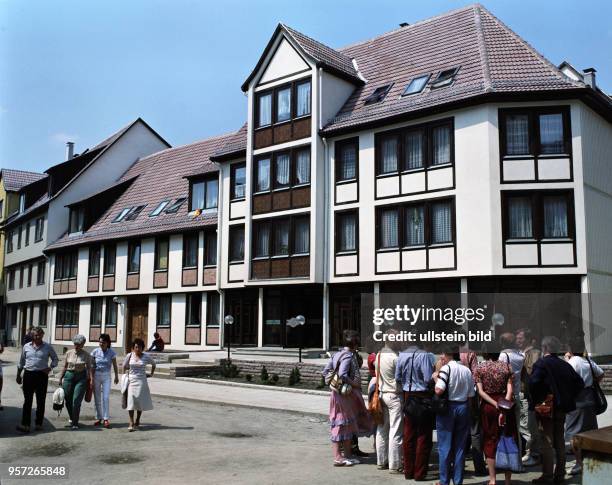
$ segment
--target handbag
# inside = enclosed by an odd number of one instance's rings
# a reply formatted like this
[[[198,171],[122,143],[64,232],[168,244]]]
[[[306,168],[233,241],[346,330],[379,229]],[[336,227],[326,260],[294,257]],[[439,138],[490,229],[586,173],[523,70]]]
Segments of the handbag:
[[[372,398],[368,403],[368,409],[373,419],[376,424],[384,424],[384,414],[383,410],[381,394],[379,386],[380,372],[380,351],[377,359],[378,363],[376,377],[375,389]]]
[[[444,382],[446,386],[442,395],[438,395],[434,393],[431,403],[431,408],[433,412],[437,414],[444,415],[448,413],[449,405],[448,399],[450,378],[451,368],[448,364],[448,372],[446,380],[441,376],[438,377]],[[442,371],[439,372],[442,373]]]
[[[545,398],[542,402],[535,405],[534,409],[537,415],[542,418],[552,418],[553,411],[554,405],[554,394],[547,394]]]
[[[510,411],[514,408],[515,404],[515,402],[503,398],[498,401],[498,408],[505,412],[509,412]]]
[[[128,373],[129,375],[129,369],[128,372],[124,372],[122,376],[121,383],[122,407],[124,409],[128,408],[127,407],[128,394],[129,380]],[[132,354],[130,352],[129,356],[128,365],[131,360],[131,358]]]
[[[412,417],[416,419],[419,419],[431,412],[431,399],[419,396],[410,396],[412,384],[412,380],[414,361],[416,352],[415,350],[411,362],[411,369],[410,371],[408,397],[405,401],[403,409],[404,414]]]
[[[607,409],[608,404],[607,399],[595,375],[593,367],[591,361],[588,356],[586,358],[589,364],[591,371],[593,380],[592,391],[594,395],[594,410],[596,415],[603,414]]]
[[[326,377],[326,382],[329,386],[332,391],[334,390],[344,396],[349,395],[352,391],[352,386],[343,382],[342,378],[338,374],[339,366],[340,368],[341,358],[339,357],[335,368],[333,373]]]
[[[92,379],[88,379],[86,392],[84,398],[85,402],[89,403],[92,399],[93,391],[93,384]]]
[[[498,442],[495,457],[495,465],[496,469],[516,472],[520,472],[522,469],[522,462],[518,447],[513,437],[502,433]]]

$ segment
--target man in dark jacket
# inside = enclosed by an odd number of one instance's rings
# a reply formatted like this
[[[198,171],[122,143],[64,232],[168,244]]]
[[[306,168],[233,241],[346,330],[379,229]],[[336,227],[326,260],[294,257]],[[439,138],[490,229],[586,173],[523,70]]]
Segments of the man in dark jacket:
[[[566,413],[576,409],[576,399],[578,394],[584,387],[584,382],[569,363],[558,357],[561,345],[559,340],[555,337],[545,337],[542,341],[542,351],[543,357],[537,360],[533,367],[533,371],[529,379],[530,409],[534,409],[537,404],[543,402],[548,394],[553,396],[552,416],[546,417],[538,414],[539,429],[542,437],[542,461],[543,475],[531,483],[560,483],[564,480],[566,459],[565,453],[564,426]],[[556,455],[556,464],[553,471],[553,447]]]

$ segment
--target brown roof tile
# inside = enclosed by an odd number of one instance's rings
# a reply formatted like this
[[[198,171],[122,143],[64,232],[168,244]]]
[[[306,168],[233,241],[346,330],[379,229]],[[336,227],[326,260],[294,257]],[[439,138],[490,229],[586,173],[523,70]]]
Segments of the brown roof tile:
[[[31,183],[46,177],[48,176],[45,174],[27,171],[8,169],[1,169],[0,176],[4,181],[4,188],[8,191],[18,191],[23,187]]]
[[[227,160],[241,155],[246,152],[247,140],[247,123],[245,123],[239,130],[229,137],[227,141],[211,158],[216,161]]]

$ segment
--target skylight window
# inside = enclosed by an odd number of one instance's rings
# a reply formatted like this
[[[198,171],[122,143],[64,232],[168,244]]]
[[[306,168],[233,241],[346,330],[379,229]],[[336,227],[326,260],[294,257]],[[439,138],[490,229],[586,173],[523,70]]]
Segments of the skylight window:
[[[176,200],[170,207],[169,207],[164,211],[168,214],[179,212],[178,211],[179,209],[186,200],[186,197],[182,197],[177,199]]]
[[[412,79],[402,94],[402,96],[410,95],[420,93],[425,87],[430,77],[430,73],[425,75],[419,76]]]
[[[125,218],[124,220],[129,221],[135,220],[140,213],[145,207],[147,205],[140,205],[135,207],[134,207]]]
[[[157,216],[163,211],[165,207],[169,204],[170,200],[165,200],[161,202],[160,203],[150,214],[151,217],[156,216]]]
[[[387,85],[376,88],[366,99],[364,103],[365,105],[374,104],[382,101],[386,96],[390,90],[393,85],[393,83]]]
[[[440,71],[438,75],[434,80],[431,86],[432,89],[438,88],[450,85],[454,80],[455,76],[459,69],[459,66],[454,68],[448,69]]]
[[[122,209],[112,222],[119,222],[123,220],[132,209],[134,207],[128,207],[123,209]]]

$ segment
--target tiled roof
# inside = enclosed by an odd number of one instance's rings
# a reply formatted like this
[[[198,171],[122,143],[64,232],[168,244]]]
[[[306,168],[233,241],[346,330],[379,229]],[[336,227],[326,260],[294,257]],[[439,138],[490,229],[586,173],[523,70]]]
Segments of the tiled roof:
[[[229,137],[225,145],[218,150],[212,157],[213,160],[226,160],[235,156],[239,156],[245,152],[246,152],[247,140],[247,124],[245,123],[239,130]]]
[[[584,84],[570,79],[482,6],[476,4],[407,26],[395,30],[370,40],[339,49],[346,56],[356,59],[360,72],[368,82],[356,89],[334,119],[327,124],[322,131],[327,134],[410,113],[492,93],[557,91],[571,89],[586,89]],[[433,79],[440,71],[454,67],[460,67],[452,85],[432,90],[428,85],[421,93],[402,97],[402,92],[414,77],[430,73]],[[364,105],[365,100],[377,87],[394,84],[383,101],[375,104]]]
[[[187,145],[161,151],[141,159],[137,162],[121,177],[120,181],[126,181],[137,176],[133,183],[91,227],[82,234],[76,235],[66,234],[47,248],[51,250],[90,242],[126,238],[151,234],[167,233],[217,224],[216,213],[208,214],[204,213],[197,217],[189,216],[188,211],[188,200],[183,204],[177,213],[169,214],[163,212],[155,217],[148,216],[163,200],[173,201],[180,197],[188,197],[189,182],[185,177],[193,173],[196,169],[215,165],[210,160],[210,156],[220,149],[234,133],[215,137]],[[111,222],[121,210],[125,208],[146,204],[146,206],[134,221]]]
[[[5,190],[17,192],[23,187],[31,183],[46,177],[46,174],[12,169],[1,169],[0,176],[3,180]]]

